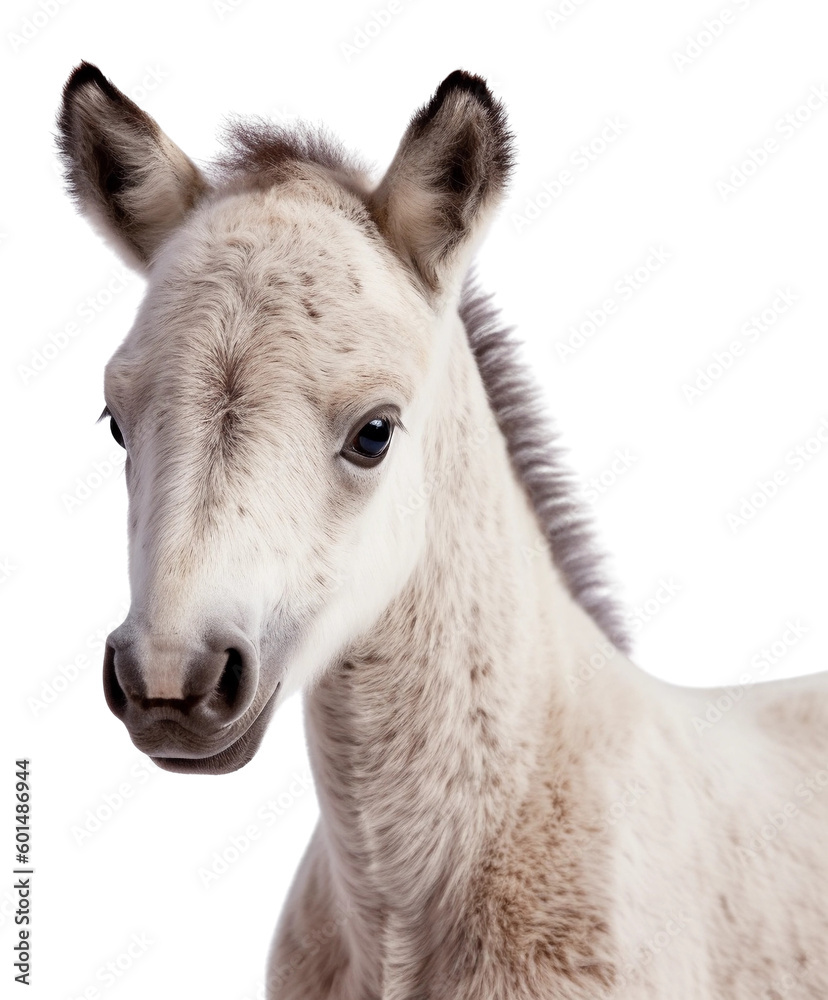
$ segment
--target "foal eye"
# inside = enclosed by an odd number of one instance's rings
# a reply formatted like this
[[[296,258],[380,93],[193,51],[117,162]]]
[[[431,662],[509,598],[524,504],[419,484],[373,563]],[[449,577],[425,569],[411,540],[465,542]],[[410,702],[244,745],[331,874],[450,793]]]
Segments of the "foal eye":
[[[392,437],[394,425],[393,421],[385,417],[377,416],[363,425],[353,433],[342,452],[342,456],[357,464],[365,467],[377,465],[386,453]]]
[[[125,448],[124,438],[118,425],[114,418],[115,417],[110,417],[110,429],[113,437],[120,446]]]

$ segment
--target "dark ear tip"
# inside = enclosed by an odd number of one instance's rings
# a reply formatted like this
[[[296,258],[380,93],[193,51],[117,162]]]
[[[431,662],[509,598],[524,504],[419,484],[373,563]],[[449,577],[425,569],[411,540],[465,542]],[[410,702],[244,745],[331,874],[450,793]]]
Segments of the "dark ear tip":
[[[73,92],[88,83],[93,82],[102,87],[106,85],[107,81],[97,66],[83,60],[72,72],[66,82],[64,89],[64,96],[68,96]]]
[[[102,73],[97,66],[83,60],[72,72],[64,85],[63,94],[64,104],[68,104],[79,90],[89,84],[95,84],[110,100],[124,102],[124,96]]]
[[[485,80],[480,76],[461,70],[455,70],[444,79],[437,89],[429,103],[423,107],[414,119],[414,124],[421,127],[430,123],[437,114],[448,96],[453,93],[461,92],[472,96],[488,112],[498,114],[499,106],[488,87]]]
[[[494,99],[484,78],[478,75],[469,73],[463,70],[458,69],[449,74],[441,83],[435,95],[435,99],[439,96],[443,97],[452,90],[462,90],[472,95],[485,105],[490,106],[494,103]]]

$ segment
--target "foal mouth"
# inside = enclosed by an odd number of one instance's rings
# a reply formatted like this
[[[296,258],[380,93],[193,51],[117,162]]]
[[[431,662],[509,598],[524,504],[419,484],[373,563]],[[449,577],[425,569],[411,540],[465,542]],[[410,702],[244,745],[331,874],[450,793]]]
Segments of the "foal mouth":
[[[266,728],[274,709],[277,696],[281,687],[280,681],[258,715],[246,730],[230,744],[219,752],[205,753],[194,750],[186,756],[177,757],[161,755],[151,752],[155,748],[150,746],[140,746],[140,740],[133,739],[139,749],[143,750],[157,766],[168,771],[191,774],[226,774],[240,769],[253,759],[262,741]],[[177,731],[183,728],[174,724]],[[168,740],[162,740],[164,744],[168,745]],[[158,739],[151,741],[157,745]]]

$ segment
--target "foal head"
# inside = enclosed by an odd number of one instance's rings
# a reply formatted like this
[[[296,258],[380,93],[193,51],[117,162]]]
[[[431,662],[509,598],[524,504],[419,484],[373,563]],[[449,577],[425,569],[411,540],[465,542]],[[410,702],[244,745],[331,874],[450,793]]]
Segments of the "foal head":
[[[457,309],[458,289],[475,244],[504,187],[511,159],[502,109],[479,78],[456,71],[412,119],[388,171],[377,186],[328,139],[311,132],[241,124],[230,130],[231,152],[202,171],[136,106],[89,64],[81,64],[66,83],[58,136],[71,191],[81,209],[120,254],[147,277],[147,291],[131,330],[106,367],[104,396],[112,433],[126,451],[131,607],[125,622],[108,637],[103,684],[110,709],[125,723],[134,744],[168,770],[224,773],[251,760],[277,702],[325,670],[351,641],[371,628],[409,577],[424,547],[424,518],[399,519],[396,506],[424,486],[423,444],[436,386],[446,364],[445,325]]]

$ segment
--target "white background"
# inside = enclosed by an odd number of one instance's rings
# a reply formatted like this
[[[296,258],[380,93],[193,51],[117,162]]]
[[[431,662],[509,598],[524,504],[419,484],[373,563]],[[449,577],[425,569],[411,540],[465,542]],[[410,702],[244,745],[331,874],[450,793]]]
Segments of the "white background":
[[[143,290],[78,216],[63,192],[53,148],[53,121],[66,75],[81,58],[95,62],[197,161],[211,157],[224,114],[244,112],[320,120],[381,167],[388,163],[410,115],[457,66],[483,74],[507,106],[520,153],[511,193],[478,258],[481,276],[520,335],[582,479],[609,473],[617,449],[633,457],[593,506],[600,535],[626,606],[650,608],[637,622],[635,660],[659,677],[685,684],[727,684],[747,670],[755,679],[818,671],[826,662],[828,460],[818,438],[805,468],[794,470],[787,453],[813,436],[828,411],[826,329],[828,104],[819,96],[789,139],[776,124],[827,83],[826,13],[820,0],[731,1],[726,25],[722,3],[585,0],[554,26],[547,16],[562,0],[491,5],[401,0],[378,33],[368,23],[387,1],[292,5],[240,0],[232,4],[44,0],[3,6],[4,147],[0,253],[6,314],[0,389],[5,444],[0,599],[6,641],[0,770],[6,832],[0,832],[0,991],[16,996],[10,965],[13,759],[30,757],[34,795],[34,979],[26,997],[130,1000],[149,996],[233,1000],[258,996],[271,929],[315,818],[297,698],[279,712],[256,759],[236,775],[209,777],[164,774],[138,753],[104,703],[100,682],[101,640],[126,610],[125,489],[119,470],[106,474],[114,447],[100,414],[102,367],[129,326]],[[738,337],[744,323],[771,303],[780,287],[798,300],[692,405],[681,389]],[[617,312],[564,364],[555,346],[608,296],[619,301]],[[781,469],[788,482],[738,530],[727,522],[743,498]],[[728,196],[716,185],[768,138],[777,142],[768,160]],[[652,245],[671,256],[628,301],[612,289],[644,262]],[[205,886],[198,869],[208,867],[252,826],[258,837],[224,875]],[[616,139],[582,171],[571,155],[599,135],[608,117],[624,125]],[[808,632],[769,668],[756,666],[755,655],[784,635],[789,619]],[[33,378],[24,369],[72,321],[80,330]],[[565,168],[574,179],[556,199],[543,189]],[[258,810],[271,797],[284,814],[269,825]],[[96,487],[70,510],[66,501],[85,483]],[[91,833],[83,827],[94,813],[110,817]],[[701,35],[683,67],[675,56]],[[661,579],[679,591],[664,602]],[[100,970],[121,961],[113,982]]]

